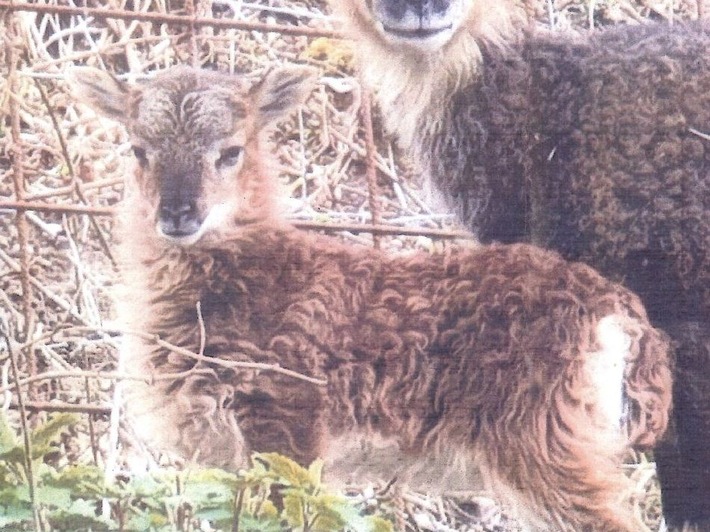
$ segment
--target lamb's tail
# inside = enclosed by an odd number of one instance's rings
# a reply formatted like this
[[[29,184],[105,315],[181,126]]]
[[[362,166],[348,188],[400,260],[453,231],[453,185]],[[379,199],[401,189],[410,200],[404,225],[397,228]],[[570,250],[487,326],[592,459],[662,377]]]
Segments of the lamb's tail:
[[[629,444],[636,449],[643,450],[653,448],[663,436],[668,426],[672,403],[672,370],[674,361],[669,337],[664,333],[649,326],[647,322],[639,324],[635,331],[626,330],[632,340],[624,376],[624,385],[625,403],[627,407],[626,423]]]

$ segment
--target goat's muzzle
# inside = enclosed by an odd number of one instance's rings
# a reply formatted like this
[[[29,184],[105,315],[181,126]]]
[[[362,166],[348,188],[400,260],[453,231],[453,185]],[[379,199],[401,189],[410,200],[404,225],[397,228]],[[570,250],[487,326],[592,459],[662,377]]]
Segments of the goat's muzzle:
[[[449,40],[460,22],[456,19],[462,16],[460,6],[461,2],[456,0],[375,0],[372,7],[373,13],[381,26],[382,33],[389,39],[401,43],[407,44],[416,48],[435,49],[442,45]]]

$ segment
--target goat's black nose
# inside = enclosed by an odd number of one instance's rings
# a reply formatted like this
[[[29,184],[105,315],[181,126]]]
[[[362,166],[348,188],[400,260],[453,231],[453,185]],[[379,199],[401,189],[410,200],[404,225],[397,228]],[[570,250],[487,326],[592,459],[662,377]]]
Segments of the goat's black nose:
[[[446,12],[450,6],[450,0],[385,0],[384,5],[388,16],[395,20],[402,20],[409,12],[420,18],[427,18],[433,15],[440,15]]]
[[[162,201],[159,207],[159,221],[161,232],[167,236],[176,237],[186,236],[196,233],[200,226],[197,207],[194,201]]]

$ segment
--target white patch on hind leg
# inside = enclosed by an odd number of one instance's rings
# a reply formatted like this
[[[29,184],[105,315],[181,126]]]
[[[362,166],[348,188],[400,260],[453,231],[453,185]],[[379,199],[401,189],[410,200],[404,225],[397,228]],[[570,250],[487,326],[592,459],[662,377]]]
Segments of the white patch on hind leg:
[[[619,316],[609,315],[602,319],[597,326],[596,334],[598,343],[601,349],[592,355],[587,364],[588,375],[597,392],[597,404],[606,421],[617,427],[621,427],[626,415],[624,389],[624,372],[631,345],[631,338],[624,332]]]

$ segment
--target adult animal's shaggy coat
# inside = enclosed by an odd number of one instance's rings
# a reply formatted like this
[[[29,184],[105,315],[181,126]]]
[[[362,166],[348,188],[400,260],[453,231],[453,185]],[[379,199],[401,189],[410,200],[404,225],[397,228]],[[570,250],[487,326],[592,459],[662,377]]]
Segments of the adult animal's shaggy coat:
[[[432,489],[470,486],[473,465],[481,469],[486,480],[514,505],[533,529],[635,531],[640,526],[631,512],[629,484],[621,468],[628,445],[653,446],[666,428],[671,392],[669,345],[664,335],[651,327],[638,297],[582,264],[569,264],[554,253],[525,245],[454,249],[443,255],[392,256],[369,248],[348,246],[334,239],[294,230],[278,217],[261,138],[308,93],[310,72],[302,68],[276,69],[250,90],[238,78],[177,67],[140,86],[125,86],[99,70],[82,71],[75,79],[85,100],[106,115],[124,122],[132,135],[139,167],[128,185],[121,244],[127,288],[122,315],[128,327],[160,337],[178,350],[137,340],[124,348],[130,368],[161,377],[152,385],[134,385],[127,408],[148,439],[181,455],[231,467],[246,463],[251,450],[283,452],[305,464],[324,456],[329,477],[347,481],[365,475],[393,475]],[[327,381],[322,386],[281,372],[224,366],[230,362],[273,364]]]
[[[675,436],[656,452],[666,517],[674,525],[689,523],[710,530],[710,347],[710,30],[708,23],[655,24],[619,27],[581,35],[524,28],[520,17],[507,3],[472,0],[442,0],[433,2],[386,0],[334,0],[359,44],[365,80],[376,87],[386,126],[417,159],[441,198],[484,242],[530,242],[560,251],[564,258],[586,262],[640,294],[654,323],[672,334],[679,360],[674,399]]]

